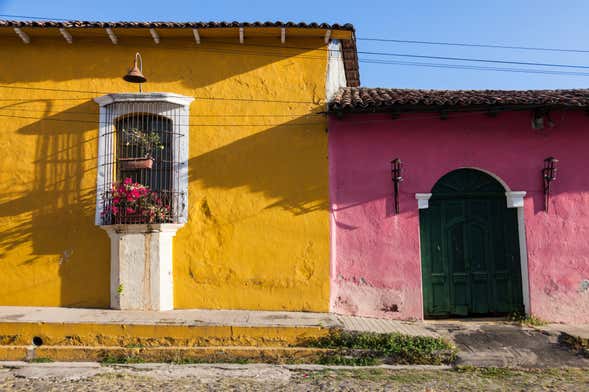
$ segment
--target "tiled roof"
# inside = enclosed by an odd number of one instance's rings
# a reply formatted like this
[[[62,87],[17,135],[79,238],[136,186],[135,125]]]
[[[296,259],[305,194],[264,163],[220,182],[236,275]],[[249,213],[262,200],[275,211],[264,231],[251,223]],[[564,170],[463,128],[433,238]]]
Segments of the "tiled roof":
[[[339,90],[329,103],[329,110],[333,112],[383,112],[407,109],[410,110],[448,108],[454,109],[490,106],[542,106],[575,107],[589,107],[589,89],[553,90],[426,90],[404,89],[369,88],[346,87]]]
[[[351,40],[342,40],[342,53],[343,57],[345,74],[347,82],[347,87],[359,87],[360,85],[359,64],[355,37]]]
[[[172,22],[138,22],[128,21],[110,22],[88,21],[32,21],[0,20],[0,27],[40,28],[139,28],[178,29],[186,28],[189,29],[206,29],[225,28],[250,27],[278,27],[311,29],[344,30],[354,32],[354,28],[352,24],[339,24],[290,22],[272,21],[262,22]],[[355,37],[350,40],[342,40],[342,48],[347,85],[350,87],[356,87],[360,85],[359,76],[359,65],[356,46]]]
[[[272,21],[262,22],[201,22],[166,22],[162,21],[144,22],[125,21],[113,22],[85,21],[30,21],[0,20],[0,27],[28,27],[51,28],[224,28],[247,27],[275,27],[310,28],[354,31],[353,25],[349,24],[339,24],[290,22]]]

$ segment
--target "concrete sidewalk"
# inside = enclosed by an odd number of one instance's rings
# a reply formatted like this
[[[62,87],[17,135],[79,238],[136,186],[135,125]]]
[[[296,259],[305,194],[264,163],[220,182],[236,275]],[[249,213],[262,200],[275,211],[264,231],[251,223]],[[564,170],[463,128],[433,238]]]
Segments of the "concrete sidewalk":
[[[426,336],[437,337],[437,333],[427,328],[424,322],[413,322],[338,315],[326,313],[268,311],[222,310],[178,310],[158,312],[110,310],[52,307],[22,307],[2,306],[0,310],[0,323],[50,323],[73,324],[134,325],[153,326],[157,325],[168,326],[192,326],[196,327],[219,326],[267,328],[290,328],[294,327],[303,328],[337,328],[350,331],[355,331],[385,333],[398,333],[414,336]]]
[[[383,333],[397,333],[413,336],[442,337],[454,343],[458,349],[458,364],[478,366],[511,367],[589,367],[589,360],[586,356],[589,345],[589,325],[573,325],[551,324],[540,327],[527,328],[501,319],[472,319],[417,322],[377,319],[322,313],[226,310],[181,310],[155,312],[39,307],[0,307],[0,360],[22,360],[26,357],[49,358],[59,361],[80,360],[99,360],[106,356],[135,355],[140,353],[148,360],[162,361],[166,358],[191,356],[204,359],[248,358],[264,362],[270,359],[296,358],[302,361],[320,354],[318,349],[301,345],[305,340],[325,336],[333,328],[342,330]],[[31,344],[36,340],[42,343]]]
[[[477,367],[544,368],[579,367],[585,368],[589,366],[589,361],[582,348],[574,347],[569,341],[571,336],[574,342],[583,337],[589,337],[589,325],[583,325],[572,326],[561,324],[551,324],[535,327],[528,327],[501,320],[467,320],[444,320],[427,322],[425,326],[444,338],[453,342],[458,349],[457,365],[469,365]]]

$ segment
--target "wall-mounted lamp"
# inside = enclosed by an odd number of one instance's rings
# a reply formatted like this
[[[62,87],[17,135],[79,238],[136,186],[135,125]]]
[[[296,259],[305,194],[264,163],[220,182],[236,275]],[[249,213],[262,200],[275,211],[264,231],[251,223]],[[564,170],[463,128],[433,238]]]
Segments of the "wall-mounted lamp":
[[[141,83],[148,81],[145,77],[142,72],[142,60],[141,56],[139,52],[137,52],[134,59],[134,63],[133,67],[129,69],[128,73],[123,77],[124,80],[131,83],[139,83],[139,92],[142,92],[142,88]]]
[[[556,179],[558,159],[553,157],[549,157],[544,160],[544,166],[542,170],[544,194],[545,196],[545,210],[547,213],[549,208],[550,192],[550,183]]]
[[[402,172],[403,166],[402,161],[398,158],[396,158],[391,161],[391,173],[392,179],[394,186],[394,210],[395,214],[399,214],[399,183],[403,181]]]

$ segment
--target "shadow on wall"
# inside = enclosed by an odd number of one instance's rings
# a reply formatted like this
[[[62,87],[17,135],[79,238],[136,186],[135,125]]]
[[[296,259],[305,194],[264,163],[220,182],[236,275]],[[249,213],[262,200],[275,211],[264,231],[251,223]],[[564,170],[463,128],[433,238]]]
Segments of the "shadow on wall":
[[[65,306],[88,307],[108,307],[109,246],[107,237],[94,223],[96,152],[96,139],[88,133],[96,129],[97,108],[93,102],[87,102],[65,111],[52,115],[52,100],[44,100],[46,111],[41,120],[19,129],[18,134],[36,139],[35,145],[33,182],[30,187],[31,191],[16,197],[10,194],[0,198],[7,201],[0,203],[0,218],[8,222],[7,228],[0,233],[0,258],[5,257],[6,253],[16,248],[32,243],[32,249],[29,259],[23,259],[23,264],[48,263],[58,263],[59,278],[55,277],[50,270],[41,266],[34,287],[22,287],[22,291],[38,286],[59,284],[61,288],[60,305]],[[10,303],[12,297],[19,297],[22,293],[1,293],[3,303]],[[91,113],[96,111],[96,116],[76,114],[80,112]],[[43,256],[54,256],[53,260]],[[23,161],[24,166],[30,162]],[[15,170],[19,169],[15,162]],[[18,217],[25,214],[25,218]]]
[[[202,88],[244,73],[296,56],[312,62],[325,61],[326,52],[308,53],[325,46],[322,37],[299,39],[295,37],[290,38],[288,47],[282,46],[276,38],[253,38],[248,41],[248,45],[240,45],[237,38],[213,39],[204,40],[196,48],[191,30],[186,29],[186,40],[176,38],[171,40],[162,39],[162,43],[158,45],[154,44],[147,29],[145,39],[121,38],[119,45],[111,45],[106,36],[95,38],[76,37],[74,32],[74,44],[70,45],[63,40],[32,37],[33,41],[30,45],[23,45],[14,34],[14,45],[10,45],[9,49],[13,55],[3,59],[0,67],[5,68],[10,72],[0,72],[0,83],[36,82],[49,81],[61,82],[85,78],[113,80],[116,91],[136,91],[136,87],[123,82],[121,78],[127,71],[132,62],[135,52],[140,51],[144,62],[144,72],[150,83],[180,83],[187,88]],[[264,80],[260,79],[257,84],[252,84],[252,93],[258,91]],[[51,64],[51,66],[39,67],[39,64]],[[91,89],[82,89],[79,93],[83,93]]]
[[[179,233],[176,244],[182,243],[175,262],[177,306],[184,309],[190,307],[316,311],[325,311],[328,298],[326,283],[329,279],[328,246],[328,177],[326,123],[323,116],[309,115],[263,128],[257,127],[258,131],[234,127],[235,136],[228,141],[217,139],[215,135],[226,135],[231,128],[210,130],[191,128],[191,157],[189,161],[190,197],[190,222]],[[215,144],[199,154],[200,144],[210,141]]]
[[[262,193],[265,197],[276,200],[267,205],[266,209],[277,207],[290,211],[296,216],[320,210],[328,210],[327,189],[327,146],[318,149],[316,132],[323,132],[324,120],[321,116],[309,115],[282,124],[237,140],[192,158],[188,161],[190,181],[200,181],[206,188],[231,188],[246,187],[250,193]],[[322,138],[325,144],[327,138]]]
[[[136,90],[135,86],[121,80],[135,51],[141,51],[146,67],[146,74],[154,90],[161,89],[191,94],[180,86],[196,89],[202,87],[206,94],[243,98],[241,102],[220,100],[219,105],[235,105],[236,111],[243,112],[250,99],[260,96],[259,102],[280,100],[279,91],[270,90],[262,78],[283,76],[284,67],[269,67],[258,75],[249,71],[310,51],[309,47],[324,47],[322,39],[305,39],[300,42],[306,49],[274,49],[278,54],[259,55],[259,48],[242,46],[239,52],[213,50],[214,43],[195,48],[193,42],[189,43],[152,45],[144,39],[138,44],[107,45],[104,36],[95,42],[67,46],[60,40],[35,40],[32,45],[10,45],[11,55],[0,62],[0,82],[21,86],[35,82],[47,82],[48,88],[15,89],[0,85],[3,98],[13,99],[17,103],[0,106],[0,120],[7,125],[12,119],[3,113],[22,113],[22,118],[38,120],[17,130],[13,146],[34,148],[34,162],[23,152],[23,173],[8,177],[29,191],[16,194],[10,191],[10,184],[0,184],[0,218],[4,229],[0,233],[0,259],[12,253],[12,263],[23,261],[22,270],[16,264],[10,272],[14,278],[8,288],[0,289],[0,302],[9,303],[14,298],[29,298],[28,290],[35,291],[38,303],[59,302],[60,306],[109,307],[109,241],[107,235],[94,225],[98,106],[91,100],[100,93],[93,90],[110,89],[104,93]],[[282,208],[298,215],[327,208],[327,175],[326,152],[320,156],[307,153],[317,150],[317,139],[308,136],[325,128],[325,120],[317,115],[283,124],[251,127],[264,130],[231,142],[192,158],[189,163],[191,181],[202,181],[203,186],[226,189],[244,186],[273,200],[266,208]],[[251,73],[229,85],[239,89],[236,93],[216,83],[244,73]],[[66,110],[59,111],[60,100],[85,102]],[[303,103],[307,113],[312,102],[289,102],[289,111],[292,104]],[[34,112],[31,108],[43,105],[44,112]],[[61,286],[60,299],[51,291]],[[32,100],[31,95],[49,98]],[[59,81],[70,87],[60,87]],[[38,64],[52,64],[40,68]],[[54,84],[58,92],[50,90]],[[315,123],[306,127],[305,122]],[[324,124],[318,129],[317,122]]]
[[[41,285],[54,285],[60,279],[61,292],[60,305],[75,307],[109,307],[109,240],[103,231],[94,225],[95,201],[96,141],[95,131],[98,109],[94,102],[87,102],[56,114],[52,114],[52,100],[44,100],[45,111],[40,120],[17,130],[20,136],[35,138],[33,180],[30,192],[15,196],[9,193],[0,196],[0,218],[9,223],[0,234],[0,259],[14,249],[32,244],[31,256],[23,259],[22,265],[41,263],[58,263],[59,278],[43,267],[39,270],[47,275],[37,277],[35,286],[19,287],[20,292]],[[263,209],[281,208],[297,215],[328,209],[327,190],[327,138],[322,138],[323,148],[318,148],[317,132],[323,132],[325,122],[322,116],[310,115],[255,133],[189,159],[190,181],[200,181],[204,188],[218,188],[227,189],[245,187],[252,193],[260,193],[271,200]],[[22,295],[17,292],[0,292],[3,303],[10,303],[10,297]]]

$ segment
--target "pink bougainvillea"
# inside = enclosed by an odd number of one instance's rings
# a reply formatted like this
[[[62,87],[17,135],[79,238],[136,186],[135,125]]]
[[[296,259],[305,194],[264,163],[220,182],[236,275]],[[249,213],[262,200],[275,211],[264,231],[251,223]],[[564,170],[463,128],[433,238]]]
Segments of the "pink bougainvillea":
[[[162,201],[158,193],[149,189],[149,187],[133,181],[131,178],[125,178],[124,181],[113,183],[111,189],[111,202],[107,207],[102,214],[103,218],[112,217],[113,223],[163,223],[170,220],[170,206]]]

